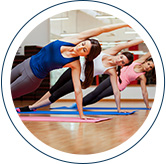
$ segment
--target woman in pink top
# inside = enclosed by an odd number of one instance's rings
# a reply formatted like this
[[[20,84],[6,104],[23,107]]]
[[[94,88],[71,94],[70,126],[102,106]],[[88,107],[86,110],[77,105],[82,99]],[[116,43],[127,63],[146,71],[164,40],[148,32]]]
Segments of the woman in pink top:
[[[148,52],[147,54],[136,60],[130,65],[122,68],[121,71],[120,75],[118,79],[118,87],[120,91],[124,90],[127,86],[131,82],[135,80],[140,80],[140,83],[144,100],[145,103],[147,108],[150,108],[148,100],[148,93],[146,87],[146,80],[145,73],[150,71],[154,68],[154,64],[152,58],[150,58],[151,56],[152,55]],[[110,81],[110,77],[108,77],[97,86],[94,91],[91,92],[83,98],[83,106],[89,105],[97,102],[103,98],[109,96],[113,95],[113,89]],[[70,107],[72,108],[76,108],[76,104],[74,104]],[[120,110],[117,111],[120,112]]]

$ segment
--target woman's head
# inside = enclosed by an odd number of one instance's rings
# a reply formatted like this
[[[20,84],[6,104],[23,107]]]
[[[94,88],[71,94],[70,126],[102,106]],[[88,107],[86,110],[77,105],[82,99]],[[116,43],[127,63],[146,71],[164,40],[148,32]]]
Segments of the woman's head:
[[[84,88],[84,89],[88,87],[92,84],[93,80],[93,71],[94,73],[93,68],[94,70],[93,63],[93,59],[94,59],[99,55],[101,51],[101,47],[98,41],[94,39],[88,39],[87,42],[88,40],[91,44],[91,48],[88,55],[85,56],[85,72],[84,70],[85,76],[85,80],[82,84],[82,88]]]
[[[154,63],[152,58],[147,59],[144,63],[142,63],[143,70],[144,72],[148,72],[152,70],[154,67]]]
[[[124,52],[118,55],[117,56],[116,64],[119,66],[125,66],[129,65],[133,62],[133,58],[134,58],[132,53],[128,52]]]
[[[87,56],[90,52],[92,45],[90,41],[88,40],[84,40],[86,41],[83,41],[77,44],[74,48],[75,53],[79,56]]]
[[[142,67],[144,72],[147,73],[145,75],[147,79],[147,84],[149,80],[153,83],[155,83],[156,79],[156,75],[154,63],[152,58],[148,58],[143,64],[142,62]]]
[[[124,52],[120,54],[117,56],[118,60],[117,58],[118,72],[118,76],[120,84],[122,81],[120,77],[121,70],[121,66],[126,66],[130,65],[133,61],[134,58],[132,53],[128,52]]]
[[[87,58],[90,62],[91,61],[99,55],[101,51],[101,47],[98,41],[94,39],[89,39],[84,41],[83,41],[76,45],[74,48],[75,53],[79,56],[83,56]]]

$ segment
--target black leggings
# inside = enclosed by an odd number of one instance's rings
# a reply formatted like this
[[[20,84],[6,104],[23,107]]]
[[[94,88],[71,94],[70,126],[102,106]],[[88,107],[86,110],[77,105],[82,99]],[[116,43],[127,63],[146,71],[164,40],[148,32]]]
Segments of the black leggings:
[[[50,91],[51,95],[49,99],[52,104],[54,102],[63,96],[74,91],[74,87],[73,85],[71,73],[71,69],[70,68],[65,71],[54,85],[49,91]],[[107,79],[106,79],[97,86],[95,90],[91,92],[83,98],[83,106],[84,106],[95,103],[105,97],[113,95],[113,91],[112,87],[109,76]]]
[[[91,92],[83,98],[83,106],[89,105],[97,102],[103,98],[109,96],[113,95],[114,93],[113,94],[113,89],[110,81],[110,77],[108,77],[97,86],[94,91]]]
[[[49,98],[50,102],[52,103],[54,102],[63,96],[74,91],[74,88],[72,80],[71,70],[70,68],[68,69],[63,73],[55,84],[51,87],[49,91],[51,95]]]

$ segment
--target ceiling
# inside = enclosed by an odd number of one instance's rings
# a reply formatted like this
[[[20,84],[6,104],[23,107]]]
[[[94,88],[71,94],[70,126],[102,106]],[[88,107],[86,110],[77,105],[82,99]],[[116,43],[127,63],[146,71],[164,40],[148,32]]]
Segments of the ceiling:
[[[61,38],[62,36],[73,35],[85,30],[110,24],[113,24],[122,23],[123,21],[112,15],[103,12],[91,10],[71,10],[73,11],[68,11],[54,16],[50,18],[50,39],[53,40]],[[96,37],[101,43],[102,41],[103,48],[107,48],[108,47],[113,46],[118,43],[122,43],[131,40],[140,38],[139,35],[132,29],[127,27],[125,28],[119,29],[112,32],[101,34],[102,35]],[[66,20],[60,20],[59,18],[62,18]],[[108,18],[106,16],[112,16]],[[54,19],[58,18],[58,20]],[[101,17],[102,15],[102,18],[98,18]]]

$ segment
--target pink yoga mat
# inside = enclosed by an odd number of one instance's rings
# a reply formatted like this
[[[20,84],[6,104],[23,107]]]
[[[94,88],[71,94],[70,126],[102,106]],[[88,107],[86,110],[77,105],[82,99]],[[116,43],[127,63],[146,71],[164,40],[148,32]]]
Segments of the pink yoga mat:
[[[96,123],[98,122],[113,119],[111,118],[98,118],[94,120],[93,119],[91,120],[92,119],[85,120],[81,119],[78,117],[36,117],[24,116],[20,116],[21,120],[24,121],[40,121],[44,122],[42,121],[53,122],[77,122],[92,123]]]

